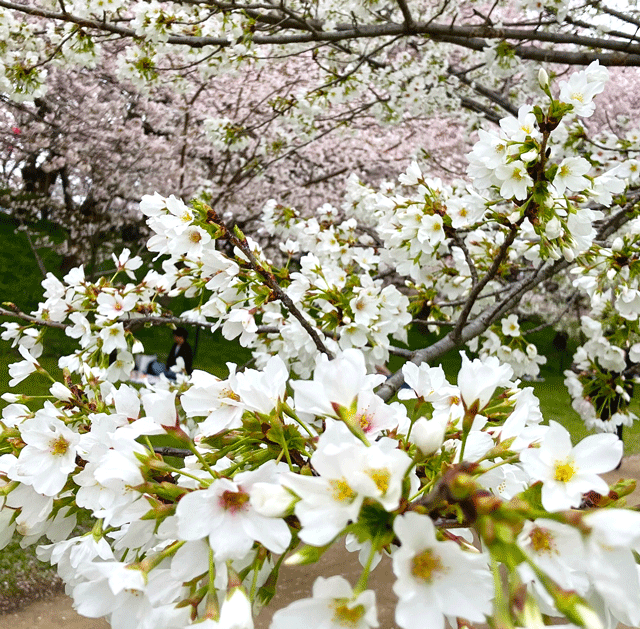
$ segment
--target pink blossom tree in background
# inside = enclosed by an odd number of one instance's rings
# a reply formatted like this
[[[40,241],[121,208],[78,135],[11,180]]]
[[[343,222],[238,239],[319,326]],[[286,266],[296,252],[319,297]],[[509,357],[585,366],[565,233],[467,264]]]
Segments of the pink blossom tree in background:
[[[517,26],[520,14],[488,9],[446,6],[437,18],[467,21],[458,39],[438,41],[438,27],[418,19],[432,10],[428,3],[416,6],[400,35],[379,7],[352,15],[347,7],[303,8],[298,22],[279,22],[278,9],[245,13],[247,7],[222,6],[207,28],[256,31],[257,43],[229,46],[216,40],[186,39],[189,48],[161,44],[180,44],[178,33],[191,33],[178,17],[198,22],[196,8],[188,19],[181,5],[131,6],[130,28],[106,29],[113,37],[90,38],[92,7],[83,7],[76,15],[23,6],[28,17],[18,23],[10,2],[6,6],[7,53],[3,81],[18,95],[34,92],[38,105],[5,102],[3,205],[33,214],[43,204],[46,217],[68,230],[65,267],[108,257],[112,239],[122,234],[130,247],[142,230],[135,204],[142,194],[159,191],[189,198],[200,192],[239,220],[255,217],[268,198],[286,199],[295,190],[297,203],[309,210],[325,201],[336,202],[349,173],[354,172],[367,184],[392,178],[414,158],[428,158],[435,175],[462,175],[470,130],[478,126],[478,116],[497,121],[524,101],[535,69],[515,60],[529,58],[572,63],[595,59],[562,52],[558,46],[544,52],[487,39],[482,46],[473,30],[484,24],[486,38],[493,36],[487,26],[502,18]],[[569,33],[542,35],[559,24],[551,11],[534,30],[543,43],[564,41],[596,45],[599,29],[585,26],[586,16],[571,12],[560,29]],[[279,42],[276,31],[312,31],[324,13],[339,26],[339,19],[372,21],[378,25],[365,37],[346,31],[310,46],[303,32]],[[56,26],[22,47],[22,39],[49,17]],[[620,65],[633,63],[628,52],[601,57],[601,63]],[[156,27],[161,31],[129,47],[118,41],[123,35],[138,39]],[[82,67],[78,74],[54,68],[65,59]],[[624,30],[633,22],[613,16],[609,19]],[[113,6],[119,22],[124,7]],[[611,50],[623,50],[610,36]],[[437,41],[419,37],[424,31]],[[525,35],[515,29],[516,42]]]
[[[253,618],[275,593],[282,563],[313,563],[331,546],[358,552],[362,570],[355,584],[337,574],[318,578],[304,598],[274,613],[271,627],[377,627],[377,604],[370,576],[383,561],[394,573],[395,622],[404,629],[485,623],[502,628],[544,626],[552,621],[585,627],[640,626],[640,581],[637,568],[638,512],[625,508],[630,483],[608,486],[599,474],[615,469],[623,453],[616,427],[632,423],[628,392],[640,362],[640,244],[638,128],[616,87],[635,83],[624,67],[640,65],[636,9],[562,2],[520,5],[414,2],[235,4],[104,2],[17,3],[3,0],[3,88],[7,94],[4,166],[19,213],[30,166],[45,188],[32,212],[74,212],[94,200],[97,216],[118,215],[105,225],[124,225],[138,193],[156,269],[126,248],[113,255],[114,273],[95,279],[81,266],[43,280],[44,299],[33,313],[6,306],[3,339],[16,346],[22,359],[10,366],[11,388],[37,372],[52,379],[46,400],[6,392],[0,435],[0,543],[18,534],[56,566],[79,613],[107,618],[115,629],[253,628]],[[230,363],[224,379],[199,370],[154,381],[134,375],[135,357],[145,351],[135,332],[142,325],[198,325],[252,350],[252,364],[244,369]],[[545,360],[531,341],[527,317],[545,312],[544,326],[559,321],[578,304],[583,341],[566,376],[574,406],[596,433],[574,446],[565,427],[543,421],[538,400],[519,378],[536,376]],[[50,328],[61,328],[77,347],[59,360],[62,379],[49,374],[39,361]],[[455,385],[436,362],[453,349],[462,353]],[[455,137],[448,154],[437,156],[432,125]],[[408,332],[416,324],[433,333],[431,341],[409,347]],[[72,533],[79,513],[96,523],[86,536]],[[163,304],[178,296],[194,298],[187,310],[173,312]],[[98,141],[81,143],[92,127],[73,117],[85,106]],[[405,363],[388,377],[378,375],[393,355]],[[73,86],[86,71],[85,91]]]
[[[439,121],[429,121],[417,115],[402,120],[402,124],[384,125],[368,112],[376,101],[332,107],[330,113],[310,112],[310,120],[290,119],[291,97],[305,86],[299,76],[308,73],[310,60],[294,58],[287,63],[247,73],[242,79],[212,78],[205,81],[186,77],[182,90],[173,92],[170,83],[145,94],[132,84],[118,81],[114,68],[73,72],[56,70],[48,77],[49,91],[31,106],[6,100],[7,128],[5,146],[4,203],[23,219],[42,215],[68,232],[65,267],[80,262],[90,265],[110,254],[120,236],[130,245],[147,235],[137,207],[141,195],[155,191],[177,192],[186,199],[201,194],[252,232],[263,203],[276,196],[284,200],[296,192],[296,202],[307,207],[338,200],[349,172],[355,172],[366,181],[377,182],[392,176],[412,158],[429,151],[433,158],[447,154],[439,163],[441,172],[462,172],[461,131],[444,133]]]

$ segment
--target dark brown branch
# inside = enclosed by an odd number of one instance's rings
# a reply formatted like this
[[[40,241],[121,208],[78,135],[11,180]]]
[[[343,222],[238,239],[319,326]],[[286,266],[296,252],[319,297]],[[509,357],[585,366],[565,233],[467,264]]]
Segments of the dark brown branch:
[[[332,178],[340,175],[348,171],[350,167],[345,167],[321,176],[315,178],[301,184],[303,188],[304,187],[308,187],[320,183],[322,183]]]
[[[590,3],[590,4],[599,10],[610,15],[630,24],[640,27],[640,22],[637,18],[633,18],[631,15],[620,12],[603,5],[600,1],[594,1]]]
[[[490,123],[499,124],[501,117],[489,107],[479,102],[464,96],[461,96],[460,101],[461,105],[466,109],[482,114]]]
[[[407,3],[406,0],[396,0],[399,7],[402,13],[407,32],[408,31],[412,31],[414,27],[415,23],[412,16]]]
[[[640,45],[613,39],[521,28],[499,28],[486,25],[459,26],[427,22],[414,24],[411,33],[417,35],[425,35],[435,40],[447,42],[470,49],[481,51],[490,45],[490,41],[543,42],[555,44],[551,49],[544,49],[533,46],[516,46],[513,53],[523,59],[578,65],[586,65],[598,59],[603,66],[640,66]],[[333,31],[320,30],[259,35],[254,35],[252,39],[253,45],[284,44],[323,42],[333,43],[347,40],[399,36],[406,35],[406,24],[338,24]],[[139,40],[144,38],[135,33],[134,29],[108,22],[83,18],[66,13],[55,12],[4,0],[0,0],[0,7],[40,17],[78,24],[83,27]],[[226,47],[235,44],[234,40],[224,37],[170,35],[165,42],[197,48],[212,46]],[[581,51],[574,52],[562,50],[557,44],[571,44],[587,49],[593,49],[593,52]],[[287,25],[290,30],[295,30],[295,24]]]
[[[516,118],[518,115],[518,108],[497,92],[477,83],[466,76],[466,71],[460,72],[449,70],[449,73],[457,78],[462,83],[480,95],[483,96]]]
[[[271,271],[264,268],[255,256],[246,239],[243,235],[234,235],[210,207],[209,209],[206,222],[220,227],[223,231],[223,237],[228,240],[233,247],[237,247],[247,259],[254,272],[260,277],[267,287],[271,289],[274,299],[280,301],[294,318],[296,318],[313,341],[318,351],[333,359],[333,355],[324,344],[317,331],[306,319],[302,313],[282,289]]]
[[[155,447],[153,452],[162,456],[169,456],[179,458],[185,458],[193,454],[190,450],[185,449],[181,449],[169,447]]]
[[[500,247],[496,256],[491,266],[483,278],[475,283],[471,290],[455,327],[451,334],[456,341],[459,341],[461,333],[467,321],[469,315],[478,297],[483,289],[496,275],[500,266],[506,258],[509,248],[514,242],[518,232],[518,224],[509,226],[510,232]]]

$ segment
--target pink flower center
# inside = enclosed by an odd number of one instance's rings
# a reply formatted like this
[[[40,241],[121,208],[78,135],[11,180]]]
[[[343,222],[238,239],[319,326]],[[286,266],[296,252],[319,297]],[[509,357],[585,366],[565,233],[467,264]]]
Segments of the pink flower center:
[[[241,490],[235,492],[233,491],[227,490],[223,492],[220,498],[220,505],[224,510],[229,511],[234,514],[241,511],[245,511],[248,507],[248,503],[250,498],[248,493],[240,489]]]

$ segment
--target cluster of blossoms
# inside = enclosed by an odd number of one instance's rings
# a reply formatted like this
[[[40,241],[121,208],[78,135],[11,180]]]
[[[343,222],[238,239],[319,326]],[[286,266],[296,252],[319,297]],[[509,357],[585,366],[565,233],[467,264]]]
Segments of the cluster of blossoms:
[[[502,362],[511,365],[517,378],[518,376],[537,377],[540,371],[540,366],[547,362],[547,358],[539,354],[536,345],[526,340],[518,321],[518,314],[512,313],[503,319],[499,326],[495,325],[484,334],[485,339],[480,347],[480,357],[495,356]]]
[[[573,74],[569,80],[562,83],[558,102],[554,100],[545,120],[541,108],[524,105],[519,109],[518,116],[501,120],[501,134],[495,134],[479,131],[480,139],[471,152],[468,172],[478,190],[494,190],[497,199],[511,199],[513,204],[499,204],[494,211],[500,211],[513,223],[520,223],[524,232],[529,234],[532,245],[526,256],[535,261],[542,258],[563,256],[570,261],[590,247],[596,234],[592,223],[603,215],[591,208],[576,206],[575,200],[594,199],[601,203],[610,203],[613,194],[621,193],[625,188],[625,183],[618,175],[618,169],[592,176],[592,164],[584,157],[572,155],[564,157],[562,145],[554,145],[543,130],[553,130],[560,139],[566,134],[563,118],[569,110],[573,116],[590,117],[595,109],[594,96],[602,92],[609,73],[595,61],[585,71]],[[548,78],[543,70],[540,77],[541,87],[551,96]],[[533,196],[528,192],[531,187],[535,190]]]
[[[585,254],[582,265],[573,270],[575,277],[573,284],[586,297],[592,309],[592,316],[582,316],[581,331],[585,341],[578,349],[574,357],[575,371],[565,371],[566,383],[573,400],[573,406],[589,428],[610,432],[616,431],[620,425],[631,425],[638,417],[628,409],[640,360],[640,330],[638,322],[640,303],[638,288],[639,269],[637,248],[640,223],[635,219],[628,222],[609,246],[595,245]]]
[[[632,538],[610,545],[608,523],[638,515],[618,510],[580,516],[581,535],[572,508],[580,505],[583,492],[593,490],[606,497],[609,488],[597,474],[614,468],[623,450],[615,435],[594,435],[572,449],[567,432],[557,424],[543,427],[537,399],[511,382],[512,370],[492,358],[471,361],[464,355],[457,386],[448,383],[442,369],[408,364],[403,371],[410,386],[401,397],[416,402],[387,404],[373,393],[383,377],[367,374],[363,353],[350,348],[333,360],[319,360],[311,380],[290,380],[285,364],[276,356],[261,370],[246,370],[221,381],[199,371],[177,391],[163,384],[139,391],[129,385],[71,386],[34,413],[18,402],[4,408],[1,474],[3,481],[2,538],[6,543],[15,529],[28,545],[45,535],[52,543],[40,547],[38,555],[55,563],[79,612],[90,617],[106,616],[115,629],[252,626],[251,614],[270,599],[268,583],[276,579],[281,561],[305,561],[313,552],[350,534],[350,548],[361,549],[363,572],[355,587],[338,576],[317,580],[311,596],[275,613],[272,628],[292,627],[303,614],[308,622],[365,627],[377,627],[374,591],[366,589],[369,574],[382,556],[390,553],[398,598],[395,616],[400,627],[444,627],[445,618],[480,622],[493,612],[494,585],[489,567],[507,552],[521,569],[509,577],[527,589],[530,605],[540,613],[566,614],[576,622],[587,623],[589,604],[602,599],[613,617],[626,623],[640,620],[640,582],[627,583],[625,603],[612,593],[603,570],[603,557],[632,562]],[[154,452],[152,441],[156,435],[169,435],[192,452],[179,469]],[[72,536],[77,514],[90,513],[97,521],[90,533]],[[481,536],[482,552],[471,547],[461,526],[474,528]],[[571,586],[580,573],[580,599],[565,599],[563,589]],[[551,561],[541,551],[543,538],[563,550]],[[564,537],[581,550],[565,555]],[[511,543],[496,530],[511,530]]]
[[[583,628],[640,623],[640,581],[634,558],[639,542],[640,513],[622,508],[632,487],[621,481],[611,490],[600,476],[619,464],[623,446],[614,434],[591,435],[573,448],[567,431],[555,422],[545,425],[533,390],[519,387],[518,374],[536,374],[537,352],[512,345],[526,343],[513,309],[523,295],[568,266],[575,253],[583,253],[585,276],[596,273],[591,254],[623,265],[618,244],[607,257],[591,222],[596,210],[584,206],[597,184],[583,175],[578,187],[545,150],[565,113],[589,114],[570,100],[580,88],[584,105],[600,88],[601,71],[594,66],[570,79],[571,93],[550,104],[504,122],[506,160],[489,170],[514,173],[513,162],[530,181],[524,192],[485,172],[491,191],[486,199],[462,184],[448,185],[424,176],[415,163],[392,185],[374,192],[352,179],[344,207],[324,206],[314,219],[274,203],[265,210],[265,231],[284,240],[279,267],[258,243],[226,225],[212,207],[155,194],[140,204],[153,235],[148,244],[162,270],[142,271],[142,261],[127,251],[114,258],[116,276],[89,281],[80,267],[61,280],[47,276],[43,304],[19,323],[4,323],[3,338],[16,344],[23,359],[10,367],[11,387],[43,369],[39,359],[47,326],[61,327],[80,347],[60,360],[65,383],[54,381],[44,404],[17,394],[5,393],[0,436],[0,543],[19,533],[25,545],[40,543],[39,556],[56,564],[80,614],[107,618],[115,629],[253,628],[253,616],[272,598],[282,564],[314,562],[333,543],[358,551],[363,571],[354,585],[338,575],[317,579],[310,596],[274,613],[272,629],[289,629],[304,620],[315,627],[377,627],[376,594],[368,585],[379,562],[392,562],[396,624],[407,629],[496,620],[515,626],[544,626],[543,615],[563,617]],[[220,329],[223,336],[253,349],[256,368],[239,369],[232,363],[224,380],[199,370],[138,388],[126,383],[142,345],[135,338],[136,325],[177,321]],[[621,373],[627,358],[617,339],[591,320],[583,320],[590,339],[578,358],[578,367]],[[473,361],[463,351],[456,385],[430,360],[485,333],[487,341]],[[391,343],[407,341],[407,325],[415,320],[430,330],[444,329],[431,346],[414,351]],[[198,303],[176,319],[160,307],[160,299],[180,295]],[[411,359],[387,380],[374,372],[393,353]],[[565,226],[564,244],[551,246],[547,230],[553,215]],[[612,303],[617,292],[598,289],[603,309],[636,324]],[[95,523],[88,533],[75,532],[78,515]],[[590,211],[586,233],[569,219]],[[636,343],[627,349],[632,363],[640,354]]]
[[[640,362],[640,343],[632,343],[632,339],[637,336],[637,331],[626,329],[619,316],[614,315],[597,321],[588,316],[582,316],[581,330],[587,341],[578,348],[574,357],[575,370],[565,370],[565,383],[573,400],[572,405],[590,429],[594,428],[604,432],[614,432],[622,425],[630,426],[637,417],[629,408],[637,366]]]

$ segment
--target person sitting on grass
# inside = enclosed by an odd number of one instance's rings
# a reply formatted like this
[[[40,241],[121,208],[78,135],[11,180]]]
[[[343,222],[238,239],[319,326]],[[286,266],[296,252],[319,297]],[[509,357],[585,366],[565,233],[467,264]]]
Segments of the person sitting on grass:
[[[176,370],[174,369],[178,364],[178,359],[182,359],[186,373],[191,374],[192,370],[193,354],[191,346],[187,341],[188,335],[188,331],[182,327],[178,327],[173,332],[174,342],[169,352],[166,365],[159,361],[155,360],[148,366],[147,373],[158,376],[164,374],[168,379],[176,380]]]

